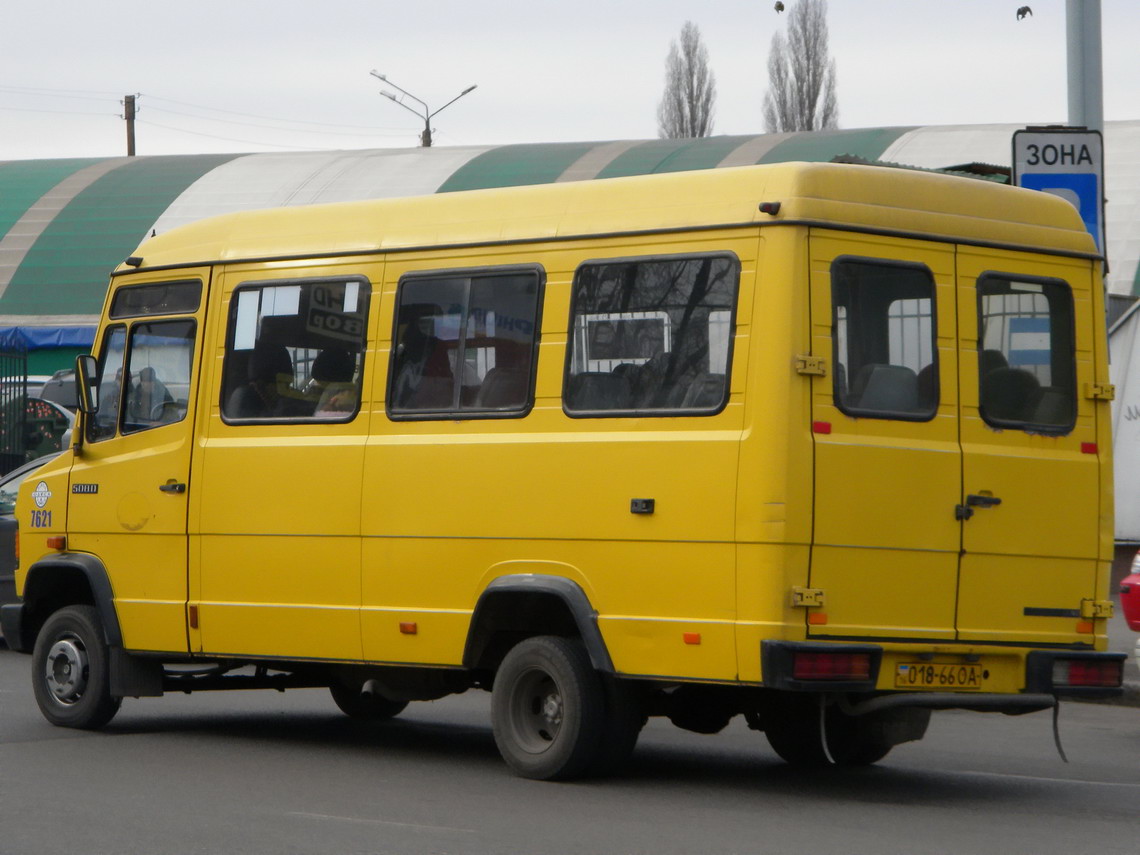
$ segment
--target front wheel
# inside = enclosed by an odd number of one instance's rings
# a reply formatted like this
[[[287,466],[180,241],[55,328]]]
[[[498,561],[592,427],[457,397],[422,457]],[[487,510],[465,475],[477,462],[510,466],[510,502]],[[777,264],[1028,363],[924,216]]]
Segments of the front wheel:
[[[98,729],[110,721],[118,711],[122,699],[111,696],[110,689],[108,650],[98,615],[94,607],[86,605],[73,605],[61,609],[48,618],[39,634],[34,648],[32,673],[34,693],[42,714],[54,725],[83,729]]]
[[[545,780],[569,779],[581,775],[597,765],[606,743],[605,690],[600,676],[592,667],[585,649],[579,640],[553,636],[540,636],[523,640],[508,653],[496,673],[492,696],[492,718],[495,741],[503,758],[514,771],[523,777]]]

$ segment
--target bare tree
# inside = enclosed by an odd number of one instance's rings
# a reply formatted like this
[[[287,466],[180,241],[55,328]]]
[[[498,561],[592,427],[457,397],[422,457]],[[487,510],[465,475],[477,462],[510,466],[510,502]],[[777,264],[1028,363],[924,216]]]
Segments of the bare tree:
[[[788,35],[786,39],[779,31],[773,35],[768,63],[769,89],[765,96],[763,106],[766,131],[771,132],[807,131],[834,128],[838,125],[835,61],[828,58],[827,0],[800,0],[792,7],[788,20]]]
[[[672,41],[666,62],[665,90],[658,108],[658,130],[660,138],[687,138],[703,137],[711,135],[715,100],[715,78],[709,67],[707,50],[702,41],[698,26],[687,20],[681,29],[680,42]]]

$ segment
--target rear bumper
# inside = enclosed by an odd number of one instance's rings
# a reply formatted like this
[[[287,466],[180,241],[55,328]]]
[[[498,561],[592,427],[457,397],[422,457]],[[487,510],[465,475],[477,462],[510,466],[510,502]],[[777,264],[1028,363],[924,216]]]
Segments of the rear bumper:
[[[968,651],[956,652],[942,646],[925,649],[900,649],[900,645],[883,645],[862,643],[840,644],[832,642],[790,642],[769,640],[761,643],[763,685],[773,689],[798,692],[819,692],[868,696],[868,700],[854,703],[860,714],[887,707],[911,706],[935,709],[959,709],[1006,712],[1016,714],[1053,707],[1058,699],[1110,699],[1122,696],[1124,654],[1086,651],[971,647]],[[895,685],[894,669],[901,663],[913,660],[956,663],[982,663],[978,670],[984,669],[985,681],[970,690],[953,691],[903,688]],[[810,680],[797,677],[795,667],[797,654],[844,653],[866,654],[871,667],[864,680]],[[1055,683],[1055,673],[1067,671],[1054,666],[1061,660],[1099,665],[1119,662],[1121,678],[1117,685],[1069,685]]]

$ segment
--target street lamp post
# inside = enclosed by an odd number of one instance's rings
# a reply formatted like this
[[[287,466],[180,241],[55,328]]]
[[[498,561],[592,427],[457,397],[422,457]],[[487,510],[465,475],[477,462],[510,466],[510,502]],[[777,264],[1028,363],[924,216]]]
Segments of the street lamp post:
[[[436,115],[459,99],[473,91],[478,86],[474,85],[467,88],[438,109],[431,111],[426,103],[390,80],[383,74],[372,69],[371,75],[381,80],[421,106],[422,110],[417,109],[405,103],[402,98],[386,90],[381,90],[380,94],[412,112],[424,121],[424,129],[421,135],[421,146],[426,147],[432,146],[432,134],[430,120]]]

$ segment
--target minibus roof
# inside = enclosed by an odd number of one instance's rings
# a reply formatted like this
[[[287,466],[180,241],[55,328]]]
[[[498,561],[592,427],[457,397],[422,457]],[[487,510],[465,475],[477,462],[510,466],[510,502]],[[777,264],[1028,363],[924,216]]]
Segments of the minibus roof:
[[[414,197],[277,208],[227,214],[191,223],[145,241],[118,272],[245,260],[337,256],[427,248],[561,240],[633,233],[801,223],[1098,258],[1096,248],[1073,205],[1053,195],[969,178],[887,167],[820,163],[788,163],[448,193]],[[779,202],[778,212],[761,212],[761,204]]]

